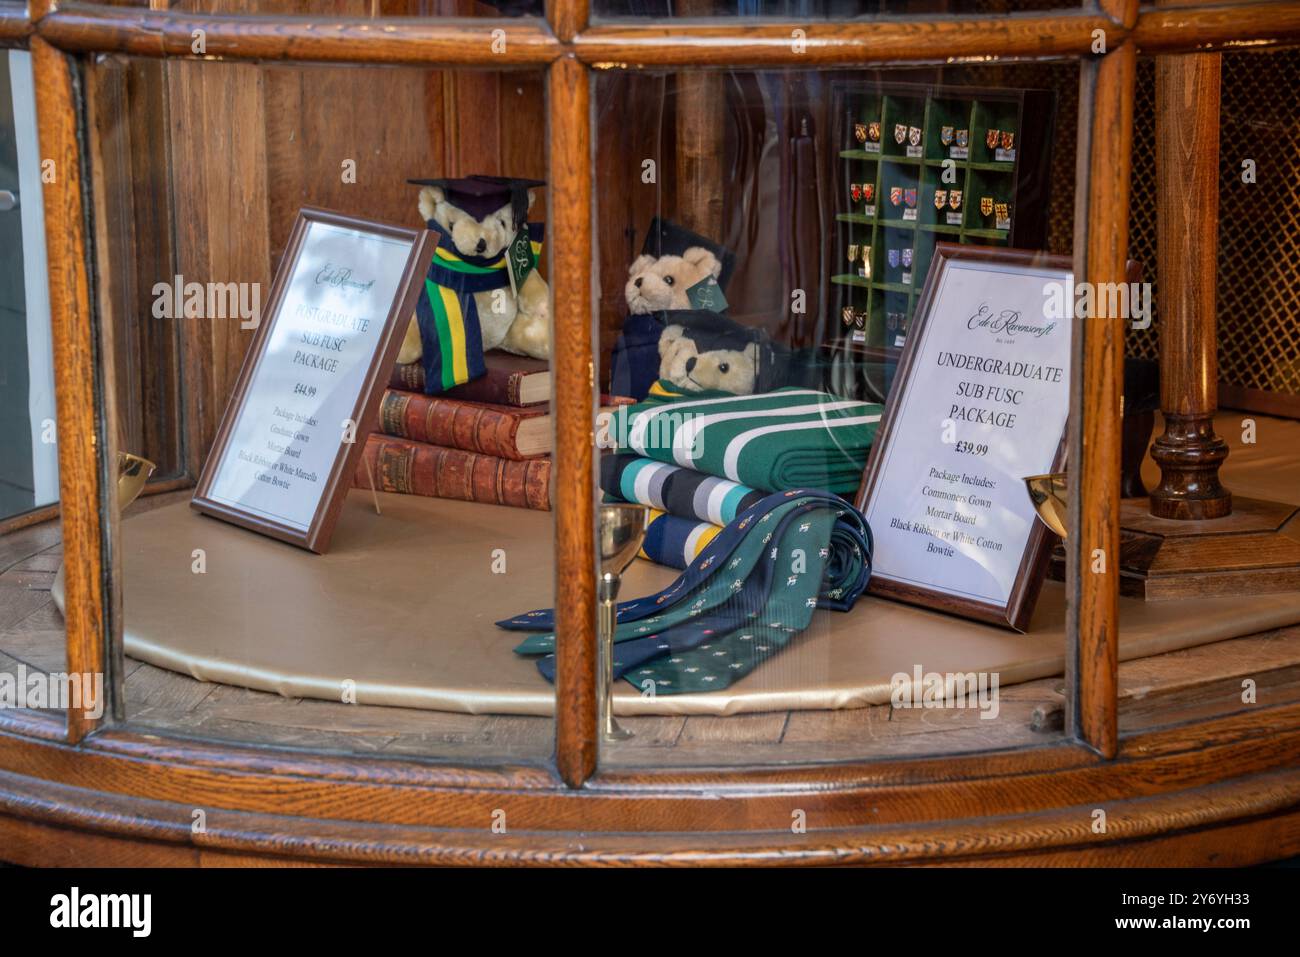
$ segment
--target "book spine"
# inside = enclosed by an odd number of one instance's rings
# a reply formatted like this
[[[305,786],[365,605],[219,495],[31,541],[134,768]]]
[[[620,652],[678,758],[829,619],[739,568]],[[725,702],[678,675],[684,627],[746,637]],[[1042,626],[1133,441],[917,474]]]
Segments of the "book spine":
[[[443,395],[450,398],[504,405],[523,406],[520,395],[525,374],[489,368],[483,376],[446,391]],[[396,365],[390,377],[389,387],[397,390],[424,393],[425,379],[423,367],[419,362],[402,365]]]
[[[367,439],[361,463],[354,477],[354,486],[368,488],[372,473],[378,491],[402,493],[542,510],[550,510],[551,461],[545,458],[515,461],[379,435],[372,435]]]
[[[422,365],[419,361],[410,363],[395,365],[390,376],[389,388],[421,393],[424,393],[424,370]]]
[[[460,401],[387,390],[380,405],[379,430],[385,434],[421,442],[515,460],[527,458],[519,452],[516,441],[519,424],[518,416]]]
[[[484,375],[447,391],[446,395],[451,398],[503,405],[522,406],[520,395],[524,374],[517,372],[510,372],[489,368]]]

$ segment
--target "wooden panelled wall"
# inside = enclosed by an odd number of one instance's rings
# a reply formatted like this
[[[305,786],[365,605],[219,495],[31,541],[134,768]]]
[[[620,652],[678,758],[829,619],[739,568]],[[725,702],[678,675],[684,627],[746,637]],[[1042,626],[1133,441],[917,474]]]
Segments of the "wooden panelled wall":
[[[119,448],[142,453],[160,464],[159,476],[198,474],[252,335],[235,320],[161,320],[151,317],[154,283],[173,279],[269,283],[298,207],[316,205],[393,222],[418,223],[411,177],[484,172],[546,178],[544,81],[541,72],[438,71],[414,68],[300,67],[102,57],[86,69],[98,298],[115,346]],[[807,279],[834,250],[816,248],[823,224],[802,214],[822,207],[829,126],[826,90],[835,73],[796,83],[777,74],[719,73],[703,86],[689,75],[595,73],[598,301],[602,368],[624,320],[623,283],[653,215],[668,215],[747,252],[732,282],[734,314],[797,346],[811,344],[821,312],[819,283]],[[1062,103],[1053,175],[1053,251],[1068,252],[1074,182],[1073,115],[1077,80],[1073,66],[1024,66],[895,72],[895,78],[1056,87]],[[239,0],[201,6],[223,11],[291,9],[289,0]],[[784,308],[794,285],[807,286],[809,300],[804,322]],[[372,13],[370,0],[339,0],[337,13]],[[1135,190],[1135,250],[1141,246],[1144,193]],[[764,151],[765,123],[779,123],[777,156]],[[470,12],[466,0],[436,0],[438,12]],[[414,12],[422,0],[388,0],[384,10]],[[752,228],[774,211],[790,230]],[[799,167],[805,141],[821,174]],[[342,162],[356,160],[356,183],[343,182]],[[1138,152],[1150,124],[1149,105],[1138,126]],[[642,177],[646,158],[657,161],[653,182]],[[807,200],[788,205],[802,186],[812,191]],[[532,215],[545,217],[545,191]]]
[[[178,266],[199,276],[254,278],[267,288],[299,207],[312,205],[395,223],[419,224],[415,191],[407,178],[480,173],[545,177],[541,74],[462,73],[384,68],[297,68],[170,63],[168,79]],[[195,384],[187,414],[191,471],[199,468],[226,402],[252,332],[230,322],[207,324],[207,330],[186,337],[185,382]],[[344,181],[344,163],[355,160],[356,183]],[[473,118],[473,122],[445,123],[447,116]],[[194,136],[196,120],[203,134]]]
[[[199,473],[253,334],[236,319],[154,319],[153,284],[182,276],[186,282],[258,282],[265,296],[298,209],[306,204],[410,226],[420,223],[416,190],[407,178],[480,173],[546,178],[544,77],[541,72],[452,71],[374,67],[305,67],[103,57],[86,69],[87,123],[91,130],[98,299],[117,357],[118,447],[143,454],[160,464],[160,475]],[[378,12],[370,0],[338,0],[333,13],[357,16],[381,13],[472,14],[475,4],[455,0],[384,2]],[[290,0],[238,0],[193,5],[214,12],[296,12]],[[355,182],[344,181],[344,161],[355,160]],[[544,219],[546,196],[542,190],[532,216]]]
[[[111,318],[118,354],[119,446],[154,458],[164,474],[199,471],[252,335],[235,320],[155,320],[150,316],[153,283],[180,274],[185,280],[261,282],[266,290],[299,206],[314,205],[393,222],[416,224],[416,192],[406,178],[481,172],[546,178],[543,77],[535,72],[430,71],[413,68],[313,67],[107,59],[90,68],[88,87],[99,152],[94,163],[100,302]],[[703,86],[689,74],[642,74],[597,72],[594,91],[600,362],[606,376],[610,351],[627,316],[622,287],[652,217],[664,214],[744,252],[731,284],[734,316],[798,347],[817,342],[823,279],[827,214],[829,87],[837,72],[791,78],[775,73],[720,73]],[[796,286],[807,292],[806,312],[796,315],[787,307]],[[933,81],[935,70],[897,71],[893,78]],[[342,162],[356,160],[356,184],[343,182]],[[544,218],[544,191],[532,215]],[[653,177],[644,175],[647,159],[656,161]],[[1074,83],[1073,68],[1055,69]]]

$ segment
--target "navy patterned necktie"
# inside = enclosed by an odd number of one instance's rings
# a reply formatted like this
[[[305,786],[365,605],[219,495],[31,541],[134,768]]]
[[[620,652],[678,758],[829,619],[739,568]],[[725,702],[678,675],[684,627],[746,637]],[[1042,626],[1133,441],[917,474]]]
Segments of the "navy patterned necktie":
[[[767,495],[729,523],[679,578],[659,593],[618,604],[613,671],[648,695],[711,691],[725,688],[786,647],[792,638],[807,627],[816,608],[847,611],[866,587],[871,567],[872,539],[863,515],[836,495],[818,490],[799,489]],[[514,650],[520,655],[539,655],[538,668],[548,680],[554,681],[554,612],[541,609],[497,623],[502,628],[544,632],[528,638]]]

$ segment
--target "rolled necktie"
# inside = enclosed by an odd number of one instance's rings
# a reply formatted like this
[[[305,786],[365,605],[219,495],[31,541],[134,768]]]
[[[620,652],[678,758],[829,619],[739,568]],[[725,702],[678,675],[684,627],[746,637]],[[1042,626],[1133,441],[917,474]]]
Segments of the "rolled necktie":
[[[815,608],[848,611],[866,586],[871,572],[872,535],[863,515],[838,496],[821,490],[797,489],[766,496],[725,527],[673,584],[655,594],[617,605],[613,672],[646,693],[674,694],[722,690],[786,647],[810,622]],[[555,675],[553,610],[533,611],[496,623],[505,629],[539,631],[514,649],[518,655],[539,655],[538,670],[551,682]]]
[[[680,518],[706,522],[721,526],[733,521],[747,508],[762,500],[768,494],[740,484],[693,470],[632,454],[603,455],[600,465],[600,486],[603,491],[617,500],[643,504]]]
[[[693,562],[722,530],[721,526],[706,522],[683,518],[650,508],[647,520],[645,537],[638,557],[664,566],[684,570]]]

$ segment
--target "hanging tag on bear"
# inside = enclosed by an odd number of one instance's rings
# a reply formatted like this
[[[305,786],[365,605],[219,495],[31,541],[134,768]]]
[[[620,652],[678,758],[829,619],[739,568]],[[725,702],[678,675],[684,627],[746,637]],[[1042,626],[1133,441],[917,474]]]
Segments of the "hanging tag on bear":
[[[535,266],[530,235],[525,224],[518,231],[506,251],[506,263],[512,291],[517,299],[525,279]]]
[[[720,285],[713,276],[708,276],[687,289],[687,294],[691,308],[699,310],[706,310],[714,312],[723,312],[729,307]]]

